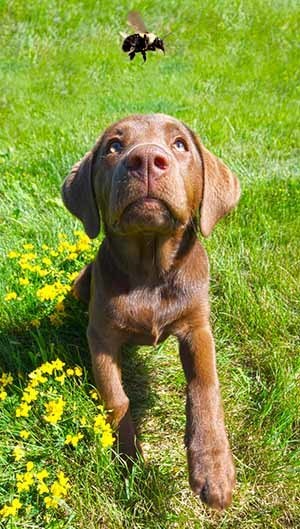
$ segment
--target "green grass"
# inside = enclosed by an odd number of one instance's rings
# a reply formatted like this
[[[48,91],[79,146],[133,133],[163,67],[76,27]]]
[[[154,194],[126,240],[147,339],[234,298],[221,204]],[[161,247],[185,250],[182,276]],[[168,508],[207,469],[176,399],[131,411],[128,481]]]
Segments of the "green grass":
[[[124,376],[146,455],[146,462],[139,462],[130,477],[124,481],[118,460],[98,452],[92,440],[86,440],[86,450],[68,457],[46,442],[45,460],[50,462],[53,455],[71,479],[67,510],[55,512],[42,522],[42,513],[7,523],[9,528],[159,529],[180,528],[291,528],[300,524],[299,450],[299,289],[300,189],[296,147],[299,142],[298,83],[296,34],[299,23],[299,6],[293,0],[182,2],[137,1],[133,7],[142,11],[148,26],[162,36],[169,32],[166,55],[152,54],[144,66],[139,56],[131,64],[120,50],[119,31],[126,30],[127,2],[111,1],[17,1],[0,3],[0,233],[1,237],[0,302],[1,309],[0,366],[21,377],[8,401],[2,403],[1,421],[12,416],[21,378],[44,361],[58,356],[70,364],[79,363],[91,371],[85,336],[87,318],[84,308],[72,302],[68,308],[69,316],[59,329],[50,325],[43,308],[33,297],[10,303],[4,301],[5,294],[14,287],[18,274],[12,261],[6,259],[7,252],[31,241],[37,249],[44,243],[56,248],[59,231],[71,238],[73,229],[80,226],[64,208],[60,198],[60,184],[74,162],[81,157],[110,122],[133,112],[166,112],[182,120],[199,133],[207,147],[225,160],[241,179],[243,194],[238,210],[218,225],[210,239],[204,242],[210,256],[212,317],[227,425],[237,468],[238,482],[232,507],[224,514],[209,512],[189,491],[183,442],[184,428],[184,379],[173,339],[158,347],[125,350]],[[0,508],[7,498],[16,468],[7,449],[15,432],[4,426],[0,439],[0,476]],[[39,330],[27,325],[35,311],[42,322]],[[87,402],[80,388],[74,389],[74,403]]]

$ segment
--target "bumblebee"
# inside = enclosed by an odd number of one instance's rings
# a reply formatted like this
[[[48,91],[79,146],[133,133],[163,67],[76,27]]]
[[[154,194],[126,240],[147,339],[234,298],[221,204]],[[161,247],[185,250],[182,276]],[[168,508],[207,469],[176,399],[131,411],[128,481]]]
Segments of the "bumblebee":
[[[132,61],[137,53],[141,53],[141,54],[145,63],[146,60],[146,53],[149,51],[155,51],[156,49],[160,49],[165,53],[163,40],[158,37],[154,34],[148,32],[146,28],[142,18],[139,13],[135,11],[131,11],[128,15],[128,22],[136,29],[137,33],[126,36],[123,42],[122,46],[122,50],[127,53]]]

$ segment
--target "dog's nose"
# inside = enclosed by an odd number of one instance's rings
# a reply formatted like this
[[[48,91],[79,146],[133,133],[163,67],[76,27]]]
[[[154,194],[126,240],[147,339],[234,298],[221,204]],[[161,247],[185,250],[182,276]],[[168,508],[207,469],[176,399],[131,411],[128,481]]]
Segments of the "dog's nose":
[[[136,147],[130,151],[125,161],[128,172],[130,175],[135,177],[152,179],[158,178],[169,168],[169,158],[167,153],[161,148],[155,145],[142,145]]]

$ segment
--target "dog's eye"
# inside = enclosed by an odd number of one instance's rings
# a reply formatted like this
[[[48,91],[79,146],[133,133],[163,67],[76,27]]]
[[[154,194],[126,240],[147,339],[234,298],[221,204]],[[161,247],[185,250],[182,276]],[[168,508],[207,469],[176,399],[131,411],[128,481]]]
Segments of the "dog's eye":
[[[174,143],[174,145],[175,149],[179,151],[179,152],[183,152],[188,150],[187,147],[186,143],[181,139],[177,139]]]
[[[114,141],[112,141],[109,145],[107,151],[108,154],[112,154],[117,153],[121,151],[123,147],[121,142],[116,140]]]

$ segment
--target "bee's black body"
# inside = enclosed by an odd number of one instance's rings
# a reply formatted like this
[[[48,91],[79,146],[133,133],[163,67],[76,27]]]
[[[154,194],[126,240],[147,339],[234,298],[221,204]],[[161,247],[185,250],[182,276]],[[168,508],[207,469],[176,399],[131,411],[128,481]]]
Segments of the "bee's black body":
[[[142,55],[145,62],[146,60],[146,52],[151,51],[155,51],[156,49],[160,49],[164,52],[164,47],[162,39],[156,37],[152,40],[149,33],[137,33],[127,36],[123,42],[122,49],[124,52],[128,52],[131,61],[135,56],[135,54],[140,52]]]
[[[126,37],[123,42],[122,46],[122,50],[127,53],[132,61],[136,53],[141,53],[145,63],[146,59],[146,52],[150,51],[154,51],[157,49],[161,49],[164,53],[164,45],[163,40],[159,38],[152,33],[148,32],[142,18],[138,12],[132,11],[128,14],[128,22],[135,28],[137,32]]]

